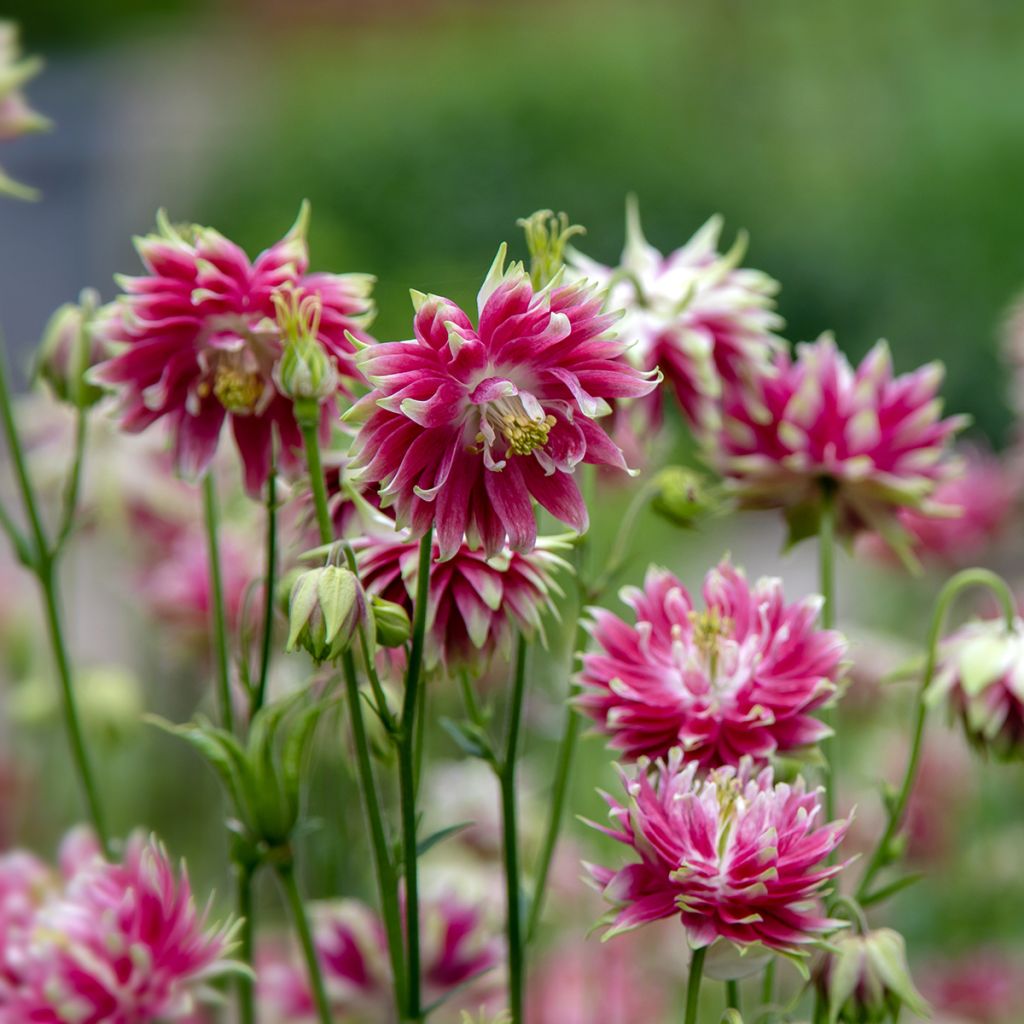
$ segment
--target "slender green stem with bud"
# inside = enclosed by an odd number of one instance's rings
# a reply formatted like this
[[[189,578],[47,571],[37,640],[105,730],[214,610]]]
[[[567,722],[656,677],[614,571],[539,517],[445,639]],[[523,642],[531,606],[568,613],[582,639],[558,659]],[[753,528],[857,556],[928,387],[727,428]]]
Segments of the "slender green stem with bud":
[[[61,688],[63,713],[73,761],[86,801],[90,817],[105,856],[110,860],[112,851],[101,802],[79,715],[58,592],[57,564],[64,537],[64,532],[52,547],[44,530],[35,491],[29,474],[22,444],[14,419],[12,394],[7,372],[7,354],[2,333],[0,335],[0,414],[25,514],[30,530],[30,539],[24,538],[5,511],[0,519],[11,538],[18,556],[35,575],[42,592],[48,634]],[[69,488],[77,491],[84,451],[84,441],[81,447],[76,445],[75,463],[72,467]]]
[[[955,599],[964,589],[979,586],[992,590],[1000,602],[1008,627],[1012,628],[1016,617],[1015,601],[1011,590],[1001,577],[986,569],[974,568],[961,571],[949,579],[939,593],[928,632],[926,662],[917,695],[910,753],[901,786],[889,808],[887,826],[870,858],[856,893],[857,902],[867,905],[878,901],[877,894],[872,892],[872,885],[879,872],[892,861],[892,845],[903,822],[920,763],[927,712],[926,694],[934,676],[940,643],[948,614]]]
[[[223,725],[229,731],[234,731],[234,718],[231,691],[228,640],[219,545],[219,512],[215,484],[212,473],[208,470],[203,480],[204,523],[206,527],[211,594],[211,609],[215,658],[217,670],[220,711]]]
[[[305,906],[296,881],[293,865],[290,860],[277,866],[277,873],[285,893],[286,898],[300,941],[308,972],[319,1024],[334,1024],[327,997],[321,968],[317,954]]]
[[[322,543],[330,543],[333,539],[333,528],[327,499],[326,486],[320,452],[317,424],[313,421],[300,424],[304,442],[305,453],[319,531]]]
[[[706,948],[703,947],[692,952],[689,976],[687,986],[685,1015],[683,1024],[697,1024],[700,992]]]
[[[251,714],[255,714],[263,705],[265,701],[272,653],[277,559],[277,513],[276,472],[272,466],[267,482],[266,508],[265,581],[264,587],[265,593],[261,656],[258,681],[252,699]]]

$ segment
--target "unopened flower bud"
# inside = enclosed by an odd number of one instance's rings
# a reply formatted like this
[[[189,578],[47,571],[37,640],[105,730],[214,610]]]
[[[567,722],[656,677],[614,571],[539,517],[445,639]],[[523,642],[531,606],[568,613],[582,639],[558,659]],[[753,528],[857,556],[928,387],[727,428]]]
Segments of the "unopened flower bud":
[[[318,338],[321,310],[320,297],[312,293],[300,299],[294,290],[282,291],[274,293],[277,321],[284,338],[283,352],[273,371],[274,380],[280,392],[294,401],[307,407],[310,414],[314,416],[320,404],[338,390],[338,375],[335,363]]]
[[[929,1008],[912,981],[906,957],[905,944],[901,934],[884,927],[864,934],[848,934],[832,940],[833,949],[819,965],[815,980],[827,1007],[829,1024],[879,1024],[890,1019],[895,1020],[904,1007],[917,1016],[926,1016]]]
[[[57,398],[80,408],[90,407],[102,397],[103,390],[86,379],[87,371],[104,358],[103,346],[92,338],[91,324],[99,304],[99,295],[94,289],[85,289],[81,292],[78,304],[68,303],[56,310],[46,326],[38,351],[36,367],[36,375],[47,383]]]
[[[718,502],[716,497],[710,490],[704,477],[695,471],[679,466],[668,466],[654,476],[653,485],[656,489],[651,504],[652,509],[663,518],[678,526],[691,528],[716,510]]]
[[[144,711],[144,706],[139,682],[135,675],[117,666],[96,666],[81,672],[76,682],[82,718],[87,729],[112,745],[127,739],[139,725]]]
[[[360,624],[369,614],[365,596],[357,578],[347,569],[331,565],[303,572],[292,586],[289,608],[290,631],[286,650],[291,651],[301,646],[319,663],[336,659],[350,644]]]
[[[408,641],[411,634],[411,624],[407,613],[401,605],[375,596],[372,600],[372,608],[377,642],[381,647],[394,648],[400,647]]]
[[[531,258],[531,279],[534,286],[538,290],[548,285],[563,268],[565,251],[569,239],[576,235],[585,234],[583,226],[570,224],[567,214],[561,212],[557,216],[550,210],[540,210],[526,218],[520,218],[516,223],[524,229],[527,245]]]

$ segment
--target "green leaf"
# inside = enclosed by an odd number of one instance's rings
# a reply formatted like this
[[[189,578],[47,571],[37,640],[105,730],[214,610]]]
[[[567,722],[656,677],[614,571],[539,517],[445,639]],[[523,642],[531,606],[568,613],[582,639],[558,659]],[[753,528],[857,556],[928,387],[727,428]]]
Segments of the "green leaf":
[[[882,887],[867,895],[860,902],[864,908],[872,906],[885,900],[924,879],[926,875],[920,872],[915,872],[902,877],[887,885]]]
[[[435,846],[447,839],[477,824],[473,821],[465,821],[441,829],[419,841],[417,848],[417,856],[421,857]]]
[[[447,718],[442,718],[440,724],[453,740],[462,752],[469,756],[495,764],[496,758],[491,746],[489,739],[482,729],[472,723],[460,722]]]

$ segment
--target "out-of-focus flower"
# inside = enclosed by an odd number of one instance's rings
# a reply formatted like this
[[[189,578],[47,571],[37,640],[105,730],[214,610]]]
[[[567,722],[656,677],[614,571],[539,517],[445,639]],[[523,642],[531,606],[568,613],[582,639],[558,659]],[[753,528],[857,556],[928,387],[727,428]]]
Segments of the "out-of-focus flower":
[[[934,704],[944,701],[952,714],[960,719],[968,739],[976,746],[1001,758],[1016,758],[1024,756],[1024,621],[1016,618],[1011,628],[1003,618],[969,622],[944,640],[940,646],[937,668],[925,699]]]
[[[442,559],[454,557],[465,540],[495,556],[507,545],[524,554],[535,546],[537,531],[532,499],[579,533],[587,529],[588,513],[572,473],[581,461],[626,469],[624,457],[596,420],[610,410],[609,400],[646,395],[656,386],[656,374],[636,371],[621,357],[626,345],[607,334],[616,317],[601,312],[601,299],[585,284],[562,286],[555,282],[537,293],[520,262],[506,268],[503,244],[478,295],[479,325],[475,329],[467,315],[449,299],[415,294],[414,340],[371,345],[358,354],[359,365],[375,388],[354,407],[353,416],[366,416],[353,447],[354,463],[365,483],[379,483],[382,506],[394,506],[398,525],[418,538],[435,525]]]
[[[941,512],[933,498],[936,487],[957,470],[945,447],[965,421],[963,417],[943,418],[938,391],[944,373],[940,363],[931,363],[909,374],[894,376],[888,345],[880,341],[854,370],[827,333],[813,343],[798,344],[796,359],[783,354],[749,387],[728,392],[723,401],[723,424],[709,447],[709,456],[722,474],[732,480],[741,501],[750,507],[785,507],[794,541],[816,531],[823,491],[834,490],[838,531],[846,535],[870,528],[896,544],[896,514],[902,507]]]
[[[58,308],[51,317],[44,331],[37,355],[36,375],[45,381],[58,399],[76,406],[87,407],[99,401],[103,394],[103,390],[85,379],[86,371],[101,361],[106,354],[104,347],[91,335],[91,321],[99,305],[99,294],[93,289],[84,289],[80,295],[78,303],[68,303]]]
[[[348,569],[333,565],[327,565],[303,572],[294,580],[289,601],[289,634],[286,649],[291,651],[300,646],[318,663],[335,660],[351,643],[362,623],[368,623],[372,626],[370,610],[360,580]]]
[[[825,883],[843,868],[823,863],[844,837],[849,822],[815,823],[822,811],[817,792],[806,792],[804,781],[774,784],[770,767],[754,775],[749,764],[717,768],[702,779],[696,762],[685,763],[679,748],[651,767],[642,761],[634,778],[622,773],[629,800],[625,806],[608,797],[614,827],[593,826],[633,849],[640,859],[618,870],[587,864],[590,876],[612,906],[609,935],[678,914],[693,948],[705,948],[721,938],[740,950],[768,948],[796,958],[803,955],[806,947],[843,923],[826,917],[818,901]]]
[[[123,741],[138,729],[144,709],[143,694],[138,678],[126,667],[114,665],[90,666],[78,672],[75,682],[83,724],[92,735],[100,737],[108,744],[116,744]]]
[[[1015,510],[1019,489],[1000,459],[990,453],[970,448],[963,453],[962,472],[940,483],[933,492],[931,503],[941,508],[942,515],[929,515],[918,509],[903,509],[896,515],[902,535],[911,552],[920,560],[955,566],[971,565],[998,537]],[[860,538],[859,547],[880,558],[891,559],[894,553],[883,537],[877,534],[868,534]]]
[[[23,850],[13,850],[0,855],[0,1013],[20,980],[22,967],[20,959],[38,909],[58,890],[58,880],[52,870],[35,855]]]
[[[0,1020],[5,1024],[66,1024],[69,1020],[110,1024],[130,1024],[187,1014],[206,981],[238,967],[228,957],[231,945],[231,927],[211,928],[196,907],[184,869],[178,874],[157,842],[136,837],[129,841],[122,864],[91,861],[71,878],[61,896],[44,904],[33,918],[23,947],[18,952],[19,978],[6,1003],[0,1002]]]
[[[607,289],[609,307],[627,311],[619,334],[635,343],[628,355],[641,369],[661,368],[689,422],[702,429],[717,423],[717,406],[724,389],[747,382],[785,344],[774,333],[784,323],[774,309],[778,283],[762,272],[739,267],[746,245],[742,236],[727,254],[718,250],[723,221],[715,215],[683,246],[665,257],[644,238],[635,199],[627,204],[626,244],[618,267],[607,267],[575,252],[568,259],[575,272]],[[662,400],[661,390],[650,395],[650,407],[657,414]]]
[[[606,610],[594,609],[591,631],[600,649],[583,656],[578,704],[611,739],[611,745],[632,760],[641,756],[660,757],[679,745],[687,758],[705,766],[736,764],[747,755],[763,761],[778,751],[786,752],[814,745],[829,732],[811,713],[835,692],[846,644],[839,633],[816,628],[821,600],[812,596],[787,606],[779,579],[763,579],[751,587],[742,573],[725,560],[704,577],[704,609],[699,612],[686,588],[667,569],[649,568],[643,588],[624,588],[622,599],[633,608],[637,622],[632,626]]]
[[[43,131],[50,127],[50,121],[32,109],[26,101],[21,89],[41,69],[42,63],[38,58],[21,59],[17,28],[12,22],[0,20],[0,142],[11,140],[28,133]],[[35,190],[10,180],[0,167],[0,194],[4,193],[20,198],[36,198]]]
[[[928,965],[921,971],[921,987],[933,1008],[936,1020],[958,1024],[1016,1024],[1024,1013],[1024,978],[1019,960],[1015,962],[1002,952],[994,950],[978,950],[959,960],[946,960]]]
[[[309,208],[305,205],[288,235],[251,261],[239,247],[209,227],[174,228],[161,213],[157,233],[138,240],[137,247],[146,270],[145,276],[119,279],[124,293],[96,319],[96,336],[119,353],[93,370],[92,378],[119,391],[121,426],[136,433],[165,417],[170,421],[177,469],[188,477],[204,472],[213,458],[225,420],[230,420],[250,493],[259,493],[269,476],[275,432],[280,442],[279,458],[287,471],[301,466],[302,439],[290,398],[280,392],[273,377],[286,339],[276,316],[275,297],[285,293],[301,303],[310,300],[319,309],[316,338],[335,364],[340,380],[358,378],[348,332],[368,342],[364,329],[373,318],[372,278],[359,274],[309,274],[306,235]],[[325,441],[338,408],[333,396],[320,407],[321,432]]]
[[[431,566],[428,614],[427,666],[483,668],[495,653],[509,654],[515,631],[543,635],[543,614],[556,612],[552,597],[564,595],[554,575],[572,569],[557,552],[566,548],[566,542],[554,537],[541,538],[533,550],[523,555],[506,549],[492,557],[463,543],[447,561],[437,561]],[[361,577],[368,593],[396,603],[411,615],[418,570],[418,542],[397,535],[367,537],[354,543]],[[434,543],[435,558],[439,553],[439,542]]]
[[[828,1024],[881,1024],[889,1020],[897,1020],[902,1009],[921,1015],[927,1015],[928,1006],[914,985],[907,962],[904,938],[892,929],[883,928],[863,934],[846,934],[833,939],[833,949],[824,956],[815,974],[815,980],[826,1007]]]

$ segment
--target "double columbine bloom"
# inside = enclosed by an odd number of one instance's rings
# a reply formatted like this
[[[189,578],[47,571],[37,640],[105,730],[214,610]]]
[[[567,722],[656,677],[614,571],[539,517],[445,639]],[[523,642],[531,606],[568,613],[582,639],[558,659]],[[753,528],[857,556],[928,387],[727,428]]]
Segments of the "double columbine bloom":
[[[784,344],[774,332],[782,326],[782,320],[774,310],[778,284],[763,272],[739,267],[744,245],[742,238],[727,254],[718,250],[722,219],[714,216],[685,245],[664,256],[644,238],[635,202],[627,207],[626,244],[618,267],[605,266],[575,252],[570,256],[571,269],[606,289],[609,306],[626,310],[619,333],[634,343],[628,357],[643,369],[660,368],[689,422],[701,430],[717,423],[717,410],[723,391],[749,380]],[[661,407],[661,392],[652,393],[649,410],[657,415]]]
[[[746,755],[763,762],[773,754],[813,746],[829,732],[811,713],[834,695],[846,646],[838,632],[816,628],[821,598],[811,597],[786,605],[779,579],[762,579],[753,586],[726,560],[707,574],[704,585],[704,608],[697,608],[683,584],[667,570],[649,569],[643,588],[624,588],[623,599],[636,613],[634,626],[605,610],[595,609],[591,631],[599,649],[583,656],[579,705],[611,739],[611,745],[629,758],[664,756],[679,745],[687,758],[705,767],[739,763]]]
[[[381,504],[394,507],[397,523],[419,537],[436,525],[441,559],[452,558],[465,540],[495,556],[507,545],[519,553],[532,550],[538,538],[532,498],[559,520],[583,533],[589,515],[572,473],[581,462],[626,468],[624,456],[597,422],[612,400],[645,396],[657,385],[657,374],[638,371],[621,359],[626,345],[608,334],[616,317],[602,312],[598,293],[586,284],[562,285],[555,281],[537,292],[520,262],[505,268],[505,250],[502,246],[478,295],[479,325],[449,299],[415,294],[414,340],[372,345],[359,353],[358,366],[375,387],[353,410],[353,416],[367,415],[354,444],[354,465],[365,480],[380,483]]]
[[[824,863],[846,834],[848,822],[817,824],[822,812],[817,792],[807,792],[803,781],[775,784],[770,767],[755,774],[750,763],[718,768],[702,778],[695,762],[685,763],[678,748],[652,766],[642,762],[635,777],[621,771],[628,799],[624,805],[609,797],[613,827],[593,826],[632,849],[640,859],[618,870],[588,864],[591,879],[613,906],[610,935],[664,918],[680,917],[693,948],[705,948],[722,938],[743,951],[759,946],[790,956],[801,956],[807,946],[843,924],[823,914],[819,901],[825,885],[842,867]]]
[[[269,477],[276,433],[284,469],[299,470],[302,440],[291,395],[282,393],[279,365],[289,336],[299,328],[314,335],[332,363],[325,377],[340,390],[360,376],[353,363],[354,339],[368,341],[365,329],[373,319],[372,280],[368,275],[308,273],[307,210],[305,206],[287,236],[251,261],[239,247],[213,229],[196,226],[178,228],[159,216],[157,233],[136,241],[147,274],[119,279],[124,293],[99,316],[94,333],[119,354],[94,369],[91,379],[118,390],[122,427],[137,432],[166,417],[171,422],[177,470],[190,477],[205,470],[213,458],[225,421],[229,421],[244,465],[246,488],[258,494]],[[325,394],[319,413],[324,440],[338,411],[333,394]]]

